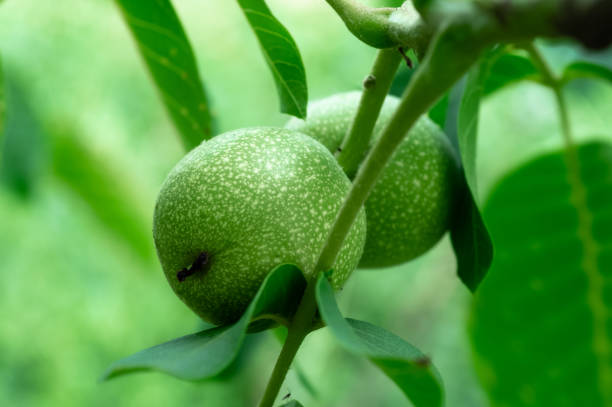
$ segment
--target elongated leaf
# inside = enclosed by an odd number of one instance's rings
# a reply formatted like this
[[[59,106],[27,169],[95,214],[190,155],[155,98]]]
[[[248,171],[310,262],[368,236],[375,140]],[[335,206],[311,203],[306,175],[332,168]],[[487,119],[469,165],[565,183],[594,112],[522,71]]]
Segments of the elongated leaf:
[[[537,68],[529,58],[514,54],[503,54],[499,56],[492,56],[492,60],[484,83],[483,96],[489,95],[511,84],[526,80],[538,82],[542,80]]]
[[[139,352],[113,363],[102,378],[109,379],[120,375],[137,371],[152,370],[160,371],[184,380],[200,380],[212,377],[222,372],[235,358],[245,338],[249,324],[253,320],[274,318],[289,319],[297,307],[306,284],[302,272],[295,265],[280,265],[271,271],[263,283],[254,299],[239,321],[232,325],[212,328],[195,334],[184,336]]]
[[[305,71],[299,51],[295,42],[288,31],[271,13],[264,0],[237,0],[243,11],[261,46],[264,57],[273,75],[280,102],[280,111],[303,119],[306,118],[306,111],[308,96]]]
[[[460,153],[465,177],[459,185],[458,190],[458,202],[453,224],[451,226],[451,238],[457,261],[459,277],[470,290],[474,291],[485,276],[493,256],[493,249],[487,229],[480,215],[477,197],[476,154],[478,122],[480,102],[484,92],[484,86],[491,64],[495,61],[496,55],[493,51],[484,57],[481,63],[473,67],[468,74],[458,115],[457,135]]]
[[[1,158],[3,142],[5,122],[6,104],[5,94],[4,77],[4,72],[2,63],[2,59],[0,59],[0,156]],[[1,161],[0,164],[1,166]]]
[[[465,173],[467,183],[476,201],[478,194],[476,171],[476,153],[480,104],[484,91],[484,85],[488,74],[491,61],[491,57],[487,58],[483,58],[481,62],[473,67],[468,73],[462,101],[459,109],[458,122],[458,138],[460,150],[461,160]]]
[[[524,165],[507,175],[492,192],[484,211],[496,248],[496,254],[490,274],[477,293],[471,324],[471,335],[477,357],[479,373],[494,406],[612,406],[612,321],[610,312],[612,305],[612,144],[590,143],[580,147],[575,154],[561,151],[542,156]]]
[[[447,93],[432,107],[428,113],[428,116],[437,124],[442,128],[444,128],[446,122],[447,112],[449,105],[449,94]]]
[[[582,78],[603,80],[612,84],[612,70],[604,66],[587,62],[574,62],[566,67],[563,73],[562,80],[565,84],[573,80]]]
[[[303,406],[299,401],[295,400],[291,400],[291,401],[285,403],[280,406],[281,407],[303,407]]]
[[[4,81],[4,94],[6,106],[6,120],[2,119],[1,139],[2,143],[0,150],[0,184],[6,187],[17,195],[23,198],[28,198],[35,189],[36,183],[43,173],[44,165],[48,155],[46,136],[38,115],[27,96],[27,92],[22,83],[11,76],[5,76]],[[4,109],[0,107],[2,115],[4,116]]]
[[[455,212],[450,232],[451,241],[457,260],[457,273],[461,280],[473,293],[486,274],[491,264],[493,252],[492,243],[477,206],[464,179],[458,187],[457,195],[458,199],[455,208]]]
[[[462,164],[465,170],[466,180],[476,202],[478,202],[478,186],[476,172],[476,148],[477,144],[480,103],[483,97],[501,89],[510,84],[523,80],[540,81],[540,76],[535,66],[529,59],[522,56],[508,53],[506,47],[496,47],[485,53],[477,64],[472,67],[468,73],[458,116],[458,138]]]
[[[458,156],[459,155],[458,134],[458,118],[459,110],[462,100],[465,84],[465,80],[460,80],[454,85],[445,97],[448,99],[442,127],[446,135],[450,141]],[[437,105],[442,101],[438,101]],[[430,118],[431,116],[431,110],[430,112]]]
[[[439,379],[439,375],[427,357],[417,349],[399,337],[381,328],[366,322],[352,319],[345,319],[340,312],[336,303],[333,290],[326,277],[322,273],[317,282],[316,293],[319,310],[322,318],[340,345],[352,353],[366,357],[382,370],[389,378],[395,382],[402,391],[412,402],[416,407],[427,406],[441,406],[443,402],[443,394]]]
[[[52,132],[52,173],[54,177],[67,187],[86,203],[103,225],[130,246],[132,250],[145,260],[151,260],[154,256],[154,252],[146,203],[134,190],[133,184],[127,180],[130,178],[118,171],[112,164],[112,160],[89,147],[78,134],[66,127],[56,126]]]
[[[178,17],[169,0],[146,1],[116,0],[125,20],[133,35],[166,107],[180,134],[184,146],[189,150],[198,145],[204,140],[212,137],[211,120],[209,105],[199,74],[192,49]]]

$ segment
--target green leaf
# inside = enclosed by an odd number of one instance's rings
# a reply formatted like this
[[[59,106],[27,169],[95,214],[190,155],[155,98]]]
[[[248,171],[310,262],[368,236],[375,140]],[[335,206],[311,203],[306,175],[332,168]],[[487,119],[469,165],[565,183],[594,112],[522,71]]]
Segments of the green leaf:
[[[280,111],[305,120],[308,97],[305,70],[298,48],[290,34],[285,28],[273,15],[263,0],[237,0],[243,11],[261,46],[264,57],[273,75],[280,101]]]
[[[439,375],[427,357],[417,349],[399,337],[381,328],[366,322],[352,319],[345,319],[340,312],[336,303],[333,290],[326,277],[321,273],[317,282],[316,295],[321,317],[330,329],[333,335],[343,348],[355,354],[366,357],[382,370],[402,391],[412,402],[416,407],[429,406],[441,406],[443,402],[443,392],[440,383]]]
[[[459,184],[457,193],[458,199],[455,205],[455,212],[450,230],[451,241],[457,260],[457,273],[461,280],[473,293],[486,274],[491,264],[493,255],[493,249],[491,240],[478,208],[464,178]]]
[[[526,80],[538,82],[542,80],[538,69],[529,58],[519,55],[507,53],[499,56],[492,56],[492,60],[484,83],[483,96],[489,95],[509,85]]]
[[[280,407],[303,407],[303,405],[299,402],[296,400],[292,400],[288,402],[281,405]]]
[[[135,187],[138,183],[134,181],[130,182],[130,177],[120,171],[111,158],[93,149],[75,132],[65,126],[57,125],[51,130],[52,150],[52,175],[85,202],[95,215],[107,229],[115,234],[143,259],[149,260],[154,257],[154,250],[151,240],[151,229],[147,202],[139,196]]]
[[[478,188],[476,172],[476,148],[477,144],[480,103],[483,97],[501,89],[510,84],[523,80],[540,81],[540,77],[537,69],[529,58],[518,55],[507,53],[507,47],[499,46],[487,51],[481,58],[478,64],[474,65],[468,73],[458,116],[458,139],[462,164],[465,170],[466,180],[476,202],[478,202]]]
[[[586,78],[587,79],[597,79],[606,81],[612,84],[612,70],[604,66],[587,62],[574,62],[566,67],[564,71],[561,79],[564,84],[576,79]]]
[[[452,146],[455,151],[459,156],[458,133],[458,116],[465,85],[465,80],[461,80],[457,82],[443,98],[447,98],[446,105],[447,105],[444,112],[444,119],[440,118],[442,125],[441,125]],[[438,104],[443,103],[441,99],[434,107],[434,110]],[[432,115],[430,110],[430,116],[433,119]]]
[[[490,51],[482,60],[469,71],[458,115],[457,135],[462,164],[464,171],[464,177],[458,185],[458,202],[456,206],[455,220],[451,227],[451,240],[457,260],[457,268],[460,279],[470,290],[474,291],[485,276],[490,265],[493,254],[493,249],[488,232],[479,210],[477,197],[476,154],[478,122],[480,103],[491,64],[495,61],[497,51]]]
[[[203,141],[212,137],[211,118],[208,101],[199,74],[194,54],[178,17],[169,0],[160,0],[145,2],[126,0],[116,0],[116,1],[145,61],[165,105],[180,134],[184,146],[189,150],[198,145]]]
[[[2,121],[0,155],[0,184],[22,198],[28,198],[33,193],[37,181],[44,173],[44,167],[48,154],[46,135],[37,113],[34,109],[22,84],[12,76],[5,76],[3,81],[4,87],[3,95],[6,105],[6,120],[4,120],[4,109],[0,107],[2,115]]]
[[[6,110],[6,102],[4,80],[4,72],[2,62],[0,58],[0,158],[2,155],[2,149],[4,137],[4,133],[6,114],[5,116]],[[1,166],[1,160],[0,163]]]
[[[306,285],[303,275],[299,268],[293,265],[285,264],[273,269],[262,284],[257,294],[241,318],[233,325],[212,328],[195,334],[184,336],[144,350],[113,363],[102,378],[109,379],[120,375],[137,371],[156,370],[186,380],[200,380],[213,377],[223,371],[235,358],[244,340],[251,321],[264,319],[287,320],[292,316],[296,309]]]
[[[491,65],[494,59],[493,51],[490,51],[488,55],[482,58],[480,62],[472,67],[468,73],[463,96],[459,109],[458,120],[458,139],[462,164],[464,168],[467,183],[476,202],[478,193],[476,174],[476,160],[477,134],[479,118],[480,102],[484,93],[484,87],[489,71]]]
[[[483,93],[484,85],[484,81],[486,77],[486,63],[481,63],[473,67],[469,72],[467,78],[463,96],[458,115],[458,137],[461,159],[465,174],[467,183],[474,197],[477,197],[476,162],[477,133],[478,127],[480,103]]]
[[[443,129],[445,126],[448,108],[449,108],[449,100],[450,96],[447,92],[430,110],[427,115],[437,124]]]
[[[496,247],[496,254],[491,271],[476,295],[471,324],[471,335],[478,362],[479,373],[494,406],[612,406],[612,329],[610,314],[612,303],[612,144],[594,142],[580,146],[578,150],[560,151],[541,156],[510,173],[494,188],[483,212]]]

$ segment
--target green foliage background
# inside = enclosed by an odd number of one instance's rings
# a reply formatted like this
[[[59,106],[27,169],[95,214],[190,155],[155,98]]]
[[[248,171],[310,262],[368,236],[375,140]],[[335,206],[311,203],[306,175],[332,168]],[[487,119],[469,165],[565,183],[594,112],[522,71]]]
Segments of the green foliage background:
[[[183,156],[182,146],[115,4],[108,0],[47,2],[36,0],[5,1],[0,7],[0,52],[6,81],[12,83],[7,98],[9,115],[16,93],[28,104],[20,107],[25,125],[37,119],[44,139],[24,138],[16,150],[40,157],[34,171],[27,172],[30,192],[22,194],[5,181],[0,188],[0,297],[0,405],[31,406],[81,406],[252,405],[260,395],[280,345],[270,333],[250,338],[239,369],[234,369],[218,380],[196,384],[183,382],[158,374],[135,375],[101,384],[96,381],[112,361],[149,346],[198,330],[202,324],[170,291],[155,257],[149,226],[156,193],[167,172]],[[383,271],[357,271],[340,295],[340,306],[346,315],[375,323],[403,337],[432,357],[443,378],[448,406],[487,406],[473,370],[465,325],[472,297],[455,276],[455,261],[447,237],[435,249],[410,264]],[[195,51],[220,131],[255,125],[282,125],[288,117],[279,113],[275,88],[255,39],[236,2],[183,0],[174,3]],[[488,98],[482,106],[478,165],[480,197],[485,197],[501,176],[524,161],[561,145],[553,97],[539,85],[522,82]],[[292,34],[302,53],[312,99],[359,88],[376,52],[352,37],[325,2],[275,0],[267,3]],[[399,389],[367,362],[342,351],[325,330],[308,337],[296,362],[314,385],[318,399],[313,399],[293,372],[289,377],[288,390],[306,405],[363,405],[392,406],[407,405]],[[568,87],[571,115],[577,137],[582,140],[597,134],[610,134],[609,112],[612,107],[612,86],[577,80]],[[546,55],[560,67],[583,51],[547,43]],[[582,55],[612,66],[612,55]],[[69,160],[84,160],[84,167],[66,168]]]

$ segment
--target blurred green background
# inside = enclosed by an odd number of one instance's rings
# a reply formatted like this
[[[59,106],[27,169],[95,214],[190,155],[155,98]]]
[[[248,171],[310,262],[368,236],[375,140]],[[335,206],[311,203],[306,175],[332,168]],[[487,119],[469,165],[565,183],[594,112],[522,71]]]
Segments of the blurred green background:
[[[253,405],[260,395],[280,347],[270,332],[251,338],[236,370],[213,382],[187,383],[155,373],[134,375],[100,384],[97,379],[112,361],[141,349],[198,330],[202,323],[170,292],[156,259],[149,229],[156,192],[168,171],[183,155],[182,147],[118,10],[111,0],[9,1],[0,4],[0,51],[6,84],[7,114],[0,193],[0,312],[0,406],[82,406]],[[471,297],[455,276],[455,261],[447,237],[433,251],[409,264],[385,271],[357,271],[340,296],[341,306],[347,316],[368,320],[395,332],[430,355],[443,376],[448,406],[487,406],[473,370],[465,325]],[[235,1],[180,0],[173,2],[191,40],[214,110],[219,132],[246,126],[283,124],[288,118],[278,112],[276,91],[255,39]],[[492,96],[484,103],[480,125],[479,172],[483,197],[505,172],[538,153],[561,144],[552,94],[535,84],[519,84]],[[267,2],[298,43],[306,68],[311,100],[344,90],[358,89],[376,52],[354,39],[324,1]],[[292,372],[284,388],[309,406],[408,406],[399,390],[371,365],[340,350],[324,329],[308,337],[296,361],[317,390],[314,398]],[[611,133],[605,112],[612,110],[612,87],[578,80],[569,88],[573,126],[579,139]],[[611,54],[590,55],[563,44],[546,44],[545,53],[559,69],[578,55],[612,66]]]

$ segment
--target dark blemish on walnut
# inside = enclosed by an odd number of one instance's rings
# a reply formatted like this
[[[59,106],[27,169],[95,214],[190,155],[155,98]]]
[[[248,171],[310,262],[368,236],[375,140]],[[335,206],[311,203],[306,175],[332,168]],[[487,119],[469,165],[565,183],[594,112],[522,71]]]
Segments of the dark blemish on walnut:
[[[183,282],[187,277],[194,274],[198,272],[204,271],[205,266],[209,263],[210,258],[207,252],[201,252],[189,268],[184,268],[177,272],[177,278],[179,282]]]

